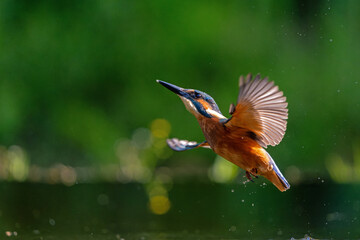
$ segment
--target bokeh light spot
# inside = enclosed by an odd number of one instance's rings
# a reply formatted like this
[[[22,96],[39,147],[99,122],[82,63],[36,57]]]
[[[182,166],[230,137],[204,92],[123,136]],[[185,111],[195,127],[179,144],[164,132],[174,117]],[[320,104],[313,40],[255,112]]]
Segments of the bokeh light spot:
[[[150,146],[152,142],[151,135],[151,131],[150,133],[149,129],[143,128],[139,128],[135,130],[132,135],[132,140],[133,142],[137,148],[142,149],[150,147]]]
[[[63,166],[60,171],[60,178],[62,183],[67,186],[71,186],[75,184],[76,183],[77,175],[75,170],[73,169],[75,168]]]
[[[8,154],[8,158],[10,163],[9,168],[9,170],[14,180],[19,181],[23,181],[27,178],[29,170],[29,165],[24,152],[19,146],[11,146],[9,149]]]
[[[164,138],[168,137],[171,129],[171,125],[170,124],[167,120],[163,119],[155,119],[151,124],[151,131],[153,136],[157,138]]]
[[[151,212],[158,215],[162,215],[168,212],[170,208],[170,200],[165,196],[154,196],[150,198],[150,205],[149,205]]]
[[[210,179],[216,182],[220,183],[224,183],[232,181],[237,175],[238,171],[238,167],[235,165],[219,156],[217,156],[214,163],[209,172],[209,175]]]

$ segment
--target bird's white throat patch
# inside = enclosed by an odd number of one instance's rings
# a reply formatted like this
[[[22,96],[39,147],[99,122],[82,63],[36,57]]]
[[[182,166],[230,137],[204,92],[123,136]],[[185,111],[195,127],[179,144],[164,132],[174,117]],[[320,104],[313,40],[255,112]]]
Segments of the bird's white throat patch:
[[[226,117],[219,113],[211,109],[206,109],[206,112],[213,116],[218,118],[221,119],[228,119]]]
[[[196,116],[197,115],[199,114],[196,108],[191,101],[187,99],[184,97],[180,96],[180,97],[184,104],[187,110],[191,113]]]
[[[196,116],[201,115],[197,110],[195,106],[194,106],[192,102],[184,97],[180,96],[180,97],[184,104],[187,110],[191,113]],[[209,108],[205,109],[207,113],[213,116],[214,117],[221,119],[227,119],[226,117],[219,113]]]

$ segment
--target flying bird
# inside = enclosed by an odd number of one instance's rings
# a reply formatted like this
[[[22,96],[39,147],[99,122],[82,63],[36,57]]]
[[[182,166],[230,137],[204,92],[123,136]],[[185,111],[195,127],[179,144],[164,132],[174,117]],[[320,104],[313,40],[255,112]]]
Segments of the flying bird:
[[[250,73],[246,77],[240,76],[239,83],[239,92],[236,105],[231,104],[229,110],[230,118],[225,117],[221,112],[213,98],[204,92],[192,89],[185,89],[169,83],[159,80],[157,82],[178,95],[183,102],[187,110],[196,117],[204,135],[206,140],[200,143],[194,141],[182,140],[175,138],[167,139],[167,143],[172,150],[179,151],[183,151],[201,147],[206,148],[210,148],[217,154],[238,166],[246,171],[246,177],[253,182],[252,176],[257,177],[259,175],[263,176],[273,183],[280,191],[285,191],[291,187],[270,155],[265,149],[268,145],[274,146],[280,143],[285,133],[287,124],[288,112],[286,98],[274,83],[269,81],[267,77],[262,79],[258,73],[254,79]]]

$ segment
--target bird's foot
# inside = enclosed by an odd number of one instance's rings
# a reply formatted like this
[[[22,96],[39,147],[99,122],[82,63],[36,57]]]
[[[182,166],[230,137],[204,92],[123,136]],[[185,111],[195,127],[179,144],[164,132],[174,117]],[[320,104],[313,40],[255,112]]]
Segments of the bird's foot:
[[[251,171],[246,171],[246,176],[249,181],[254,182],[254,179],[253,181],[252,176],[256,178],[258,178],[258,176],[256,175],[258,171],[256,168],[252,168],[254,169],[251,169]]]
[[[250,172],[246,171],[246,176],[249,181],[254,182],[254,181],[251,176]]]
[[[250,174],[256,178],[258,178],[258,176],[256,175],[258,172],[257,168],[253,168],[250,172]]]

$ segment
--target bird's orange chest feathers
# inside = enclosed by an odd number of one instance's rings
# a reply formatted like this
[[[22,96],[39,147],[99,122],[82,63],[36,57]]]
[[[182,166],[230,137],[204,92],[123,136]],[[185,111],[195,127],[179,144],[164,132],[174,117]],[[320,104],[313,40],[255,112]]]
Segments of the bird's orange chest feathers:
[[[213,150],[219,155],[232,162],[242,168],[246,170],[250,170],[256,168],[265,170],[268,166],[268,159],[265,154],[262,148],[255,140],[251,138],[250,134],[246,130],[233,132],[228,129],[216,118],[211,118],[199,117],[198,120],[205,137],[207,141]]]
[[[211,146],[213,150],[217,144],[218,137],[224,134],[225,130],[221,125],[218,119],[214,118],[207,118],[202,116],[198,116],[197,119],[204,135],[210,146]]]

